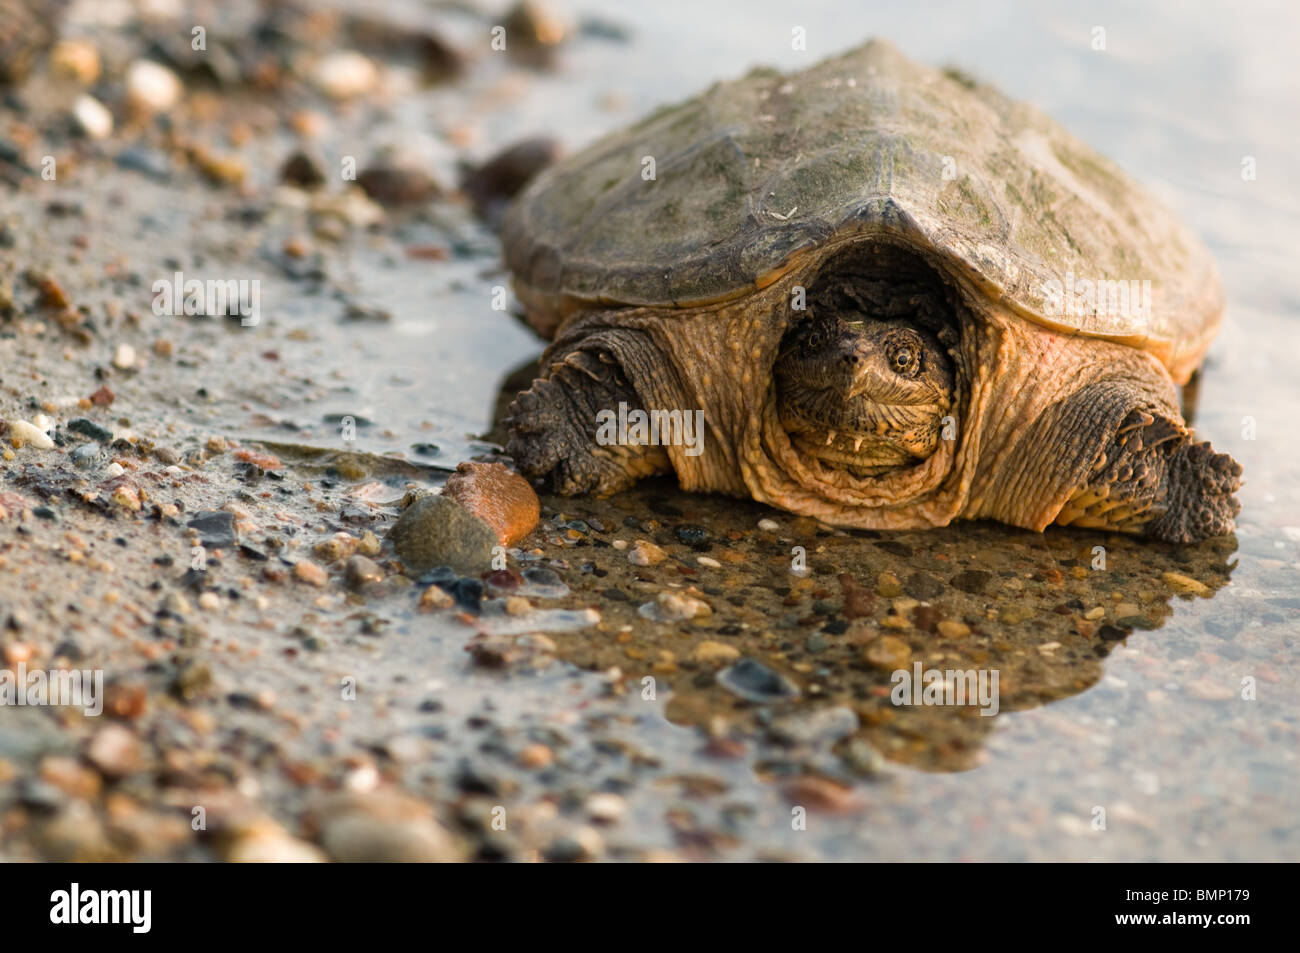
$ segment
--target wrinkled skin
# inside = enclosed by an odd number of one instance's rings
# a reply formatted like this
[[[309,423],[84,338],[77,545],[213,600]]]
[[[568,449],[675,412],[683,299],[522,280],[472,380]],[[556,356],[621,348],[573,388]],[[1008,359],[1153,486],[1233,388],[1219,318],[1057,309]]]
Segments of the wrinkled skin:
[[[805,454],[860,474],[881,472],[929,457],[937,447],[942,418],[953,402],[953,380],[949,360],[934,336],[900,324],[870,320],[847,321],[836,315],[799,322],[787,335],[774,368],[778,415],[784,428]]]
[[[1043,328],[985,299],[955,276],[946,276],[950,323],[946,358],[926,328],[910,328],[932,371],[897,391],[876,384],[833,405],[842,423],[854,414],[880,417],[883,406],[919,407],[926,432],[936,413],[954,418],[950,439],[916,440],[910,423],[892,427],[853,457],[851,441],[837,437],[830,459],[810,451],[805,435],[832,421],[808,422],[790,408],[810,405],[810,367],[838,368],[829,390],[842,395],[850,374],[835,363],[852,354],[886,381],[891,325],[867,323],[846,337],[837,314],[834,334],[809,351],[788,306],[792,289],[816,283],[818,261],[812,261],[749,297],[719,305],[682,309],[630,308],[579,312],[565,320],[542,366],[549,370],[511,405],[509,452],[523,471],[558,493],[615,492],[652,473],[674,470],[683,489],[739,494],[835,525],[882,529],[942,526],[958,518],[989,518],[1039,531],[1054,522],[1187,542],[1231,532],[1241,468],[1230,458],[1194,441],[1179,412],[1174,380],[1155,356],[1131,347]],[[599,446],[594,439],[597,412],[622,402],[645,409],[703,410],[707,429],[703,453],[691,457],[682,446]],[[925,256],[931,268],[941,273],[943,260]]]

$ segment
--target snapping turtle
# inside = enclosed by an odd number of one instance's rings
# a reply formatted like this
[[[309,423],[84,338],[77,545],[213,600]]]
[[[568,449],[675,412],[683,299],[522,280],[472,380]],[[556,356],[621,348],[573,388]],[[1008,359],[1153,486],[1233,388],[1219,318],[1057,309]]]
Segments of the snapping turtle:
[[[1121,171],[1042,114],[962,75],[919,66],[882,41],[875,41],[791,76],[761,69],[651,116],[543,172],[520,196],[502,222],[505,259],[532,326],[551,341],[540,378],[510,406],[508,452],[524,472],[560,494],[615,492],[652,473],[673,471],[683,489],[738,494],[839,526],[886,529],[942,526],[957,518],[988,518],[1040,531],[1053,522],[1187,542],[1231,531],[1241,467],[1194,439],[1179,411],[1177,390],[1199,365],[1220,322],[1223,300],[1214,265],[1201,243]],[[704,432],[690,433],[697,412]]]

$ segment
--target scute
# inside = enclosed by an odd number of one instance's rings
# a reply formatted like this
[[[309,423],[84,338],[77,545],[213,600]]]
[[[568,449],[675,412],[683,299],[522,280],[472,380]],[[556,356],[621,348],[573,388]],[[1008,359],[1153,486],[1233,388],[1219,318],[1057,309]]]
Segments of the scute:
[[[1165,208],[1115,166],[1032,107],[1011,102],[995,90],[913,63],[878,39],[796,75],[759,69],[680,105],[666,108],[542,173],[511,208],[503,227],[504,256],[525,299],[555,313],[600,304],[687,306],[742,296],[820,248],[861,235],[876,235],[914,247],[974,294],[1000,301],[1039,324],[1139,346],[1156,355],[1180,382],[1197,366],[1218,325],[1223,299],[1210,253]],[[1146,305],[1070,314],[1057,293],[1069,281],[1104,282],[1102,297],[1151,283]],[[654,179],[643,178],[644,158],[654,159]]]

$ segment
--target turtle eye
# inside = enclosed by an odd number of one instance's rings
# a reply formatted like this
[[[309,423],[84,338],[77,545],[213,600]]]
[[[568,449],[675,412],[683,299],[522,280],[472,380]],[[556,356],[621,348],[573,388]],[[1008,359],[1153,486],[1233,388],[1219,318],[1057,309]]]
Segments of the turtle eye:
[[[913,348],[907,345],[901,345],[892,350],[890,357],[891,369],[899,374],[911,374],[916,370],[917,360],[917,353]]]

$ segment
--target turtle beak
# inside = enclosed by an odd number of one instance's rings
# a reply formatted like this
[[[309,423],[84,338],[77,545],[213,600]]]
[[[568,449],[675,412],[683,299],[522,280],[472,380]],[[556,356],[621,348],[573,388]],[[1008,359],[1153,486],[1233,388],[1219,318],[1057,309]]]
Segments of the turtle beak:
[[[851,400],[865,395],[879,397],[893,390],[891,376],[888,372],[878,347],[872,342],[863,337],[846,346],[840,358],[843,378],[839,388],[845,400]]]

